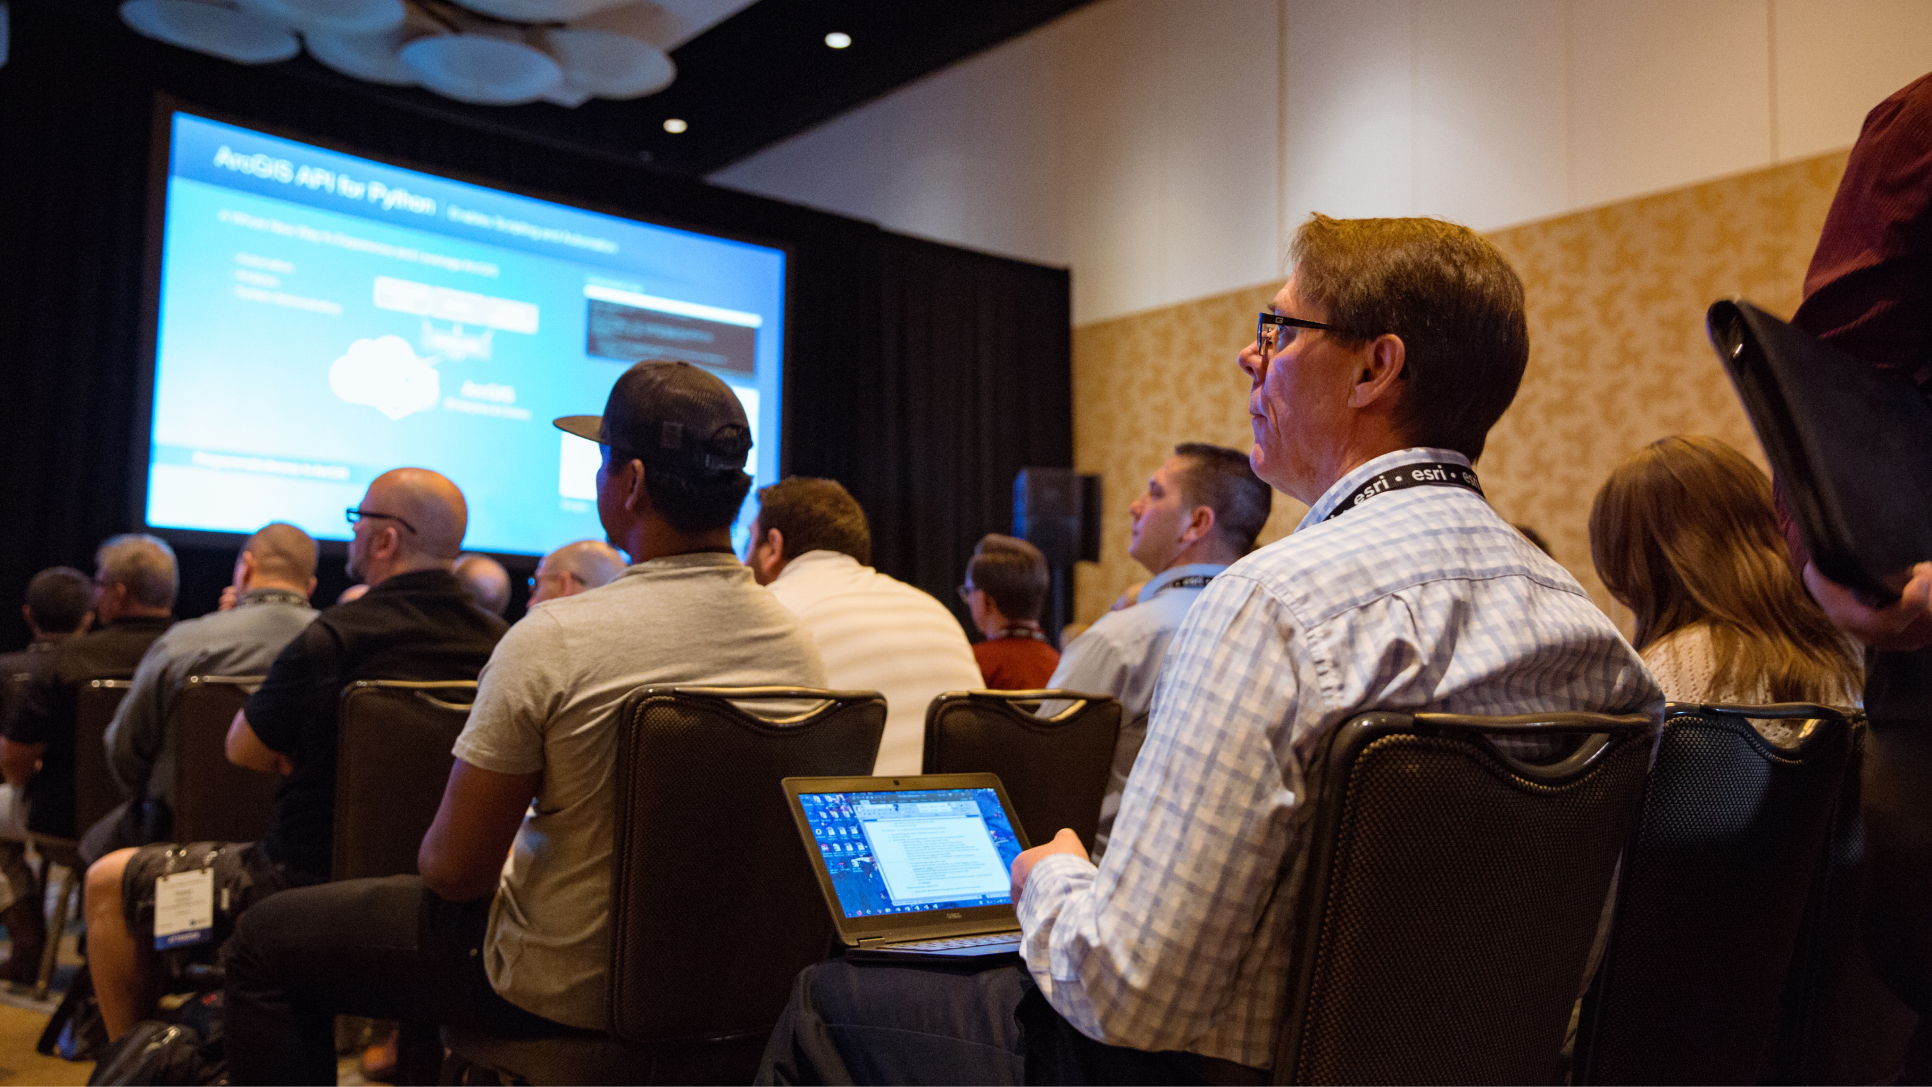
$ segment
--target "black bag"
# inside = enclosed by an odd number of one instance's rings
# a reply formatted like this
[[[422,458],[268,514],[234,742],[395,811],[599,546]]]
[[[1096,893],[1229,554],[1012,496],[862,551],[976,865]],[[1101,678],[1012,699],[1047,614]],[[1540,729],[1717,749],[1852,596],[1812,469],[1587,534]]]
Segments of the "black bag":
[[[62,1000],[49,1020],[36,1045],[37,1051],[43,1055],[57,1055],[68,1061],[79,1062],[93,1060],[108,1040],[104,1021],[95,998],[90,973],[83,964],[75,974]]]
[[[213,1067],[204,1059],[202,1041],[192,1027],[158,1020],[143,1020],[101,1051],[98,1064],[87,1082],[91,1085],[202,1085],[225,1082],[225,1062]]]

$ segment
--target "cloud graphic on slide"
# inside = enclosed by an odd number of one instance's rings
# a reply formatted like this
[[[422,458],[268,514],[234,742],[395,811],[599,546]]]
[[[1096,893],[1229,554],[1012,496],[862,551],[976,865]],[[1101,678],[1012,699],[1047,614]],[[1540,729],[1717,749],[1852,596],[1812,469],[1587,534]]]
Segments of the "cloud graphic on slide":
[[[330,366],[329,387],[344,402],[373,407],[394,421],[434,406],[439,398],[439,374],[430,360],[419,357],[407,340],[395,335],[386,335],[373,339],[358,339]]]

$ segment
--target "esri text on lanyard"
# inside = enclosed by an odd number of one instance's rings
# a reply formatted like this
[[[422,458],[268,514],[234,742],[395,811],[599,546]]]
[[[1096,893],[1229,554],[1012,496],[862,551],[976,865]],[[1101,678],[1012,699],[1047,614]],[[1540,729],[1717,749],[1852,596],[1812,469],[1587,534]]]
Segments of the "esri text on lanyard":
[[[1330,520],[1383,493],[1421,486],[1447,486],[1467,489],[1481,496],[1485,495],[1472,468],[1448,462],[1425,462],[1406,465],[1380,473],[1368,480],[1340,502],[1323,521]]]

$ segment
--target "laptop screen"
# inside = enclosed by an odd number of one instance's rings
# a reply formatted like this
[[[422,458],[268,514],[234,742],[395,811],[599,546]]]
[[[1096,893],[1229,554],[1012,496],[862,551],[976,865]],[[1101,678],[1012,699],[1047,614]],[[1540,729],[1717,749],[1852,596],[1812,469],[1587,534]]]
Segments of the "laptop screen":
[[[895,791],[799,793],[798,800],[846,918],[1010,904],[1010,865],[1022,848],[995,789],[983,787]]]

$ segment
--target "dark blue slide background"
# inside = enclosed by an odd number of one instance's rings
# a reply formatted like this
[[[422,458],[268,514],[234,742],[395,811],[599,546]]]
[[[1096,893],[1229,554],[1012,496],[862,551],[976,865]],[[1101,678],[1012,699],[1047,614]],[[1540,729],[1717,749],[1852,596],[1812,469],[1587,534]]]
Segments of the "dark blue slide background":
[[[755,372],[717,371],[745,400],[754,420],[754,476],[761,485],[777,478],[785,269],[783,251],[629,220],[451,181],[180,113],[172,121],[146,518],[151,526],[247,533],[271,520],[287,520],[322,538],[347,538],[343,514],[377,473],[405,464],[433,468],[455,479],[470,501],[469,549],[539,554],[575,538],[601,537],[590,482],[595,447],[566,438],[549,424],[556,415],[597,412],[624,363],[586,353],[588,291],[684,319],[755,329]]]

